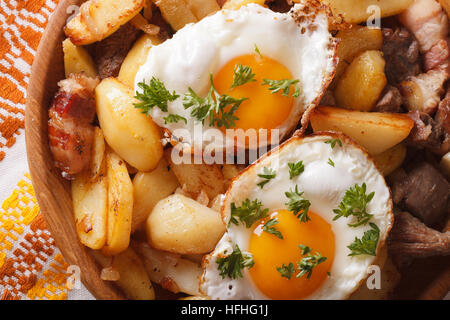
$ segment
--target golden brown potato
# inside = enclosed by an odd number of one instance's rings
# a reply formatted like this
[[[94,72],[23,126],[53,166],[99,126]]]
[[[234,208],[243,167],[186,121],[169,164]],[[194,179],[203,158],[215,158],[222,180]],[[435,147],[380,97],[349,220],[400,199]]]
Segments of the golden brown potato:
[[[199,203],[192,199],[179,194],[174,194],[158,202],[149,216],[146,223],[146,228],[148,240],[151,246],[157,249],[180,254],[204,254],[212,251],[222,236],[226,229],[219,213]]]
[[[127,170],[125,162],[116,154],[112,152],[108,152],[106,156],[106,161],[108,185],[108,203],[107,226],[107,234],[106,243],[101,252],[107,255],[115,255],[123,251],[128,247],[130,239],[133,204],[133,186]]]
[[[128,53],[125,59],[122,64],[119,72],[118,79],[120,81],[134,90],[134,83],[136,74],[138,70],[145,62],[147,58],[147,54],[152,46],[160,44],[161,40],[156,36],[144,34],[139,38]]]
[[[353,60],[355,57],[368,50],[382,50],[383,38],[381,29],[370,28],[356,25],[353,25],[351,29],[339,31],[336,37],[339,41],[337,52],[339,63],[336,70],[335,81],[340,78],[344,71]]]
[[[130,299],[137,300],[154,300],[155,296],[154,290],[144,265],[142,261],[132,248],[129,246],[126,250],[119,254],[112,257],[106,257],[96,250],[92,252],[95,259],[104,269],[110,267],[119,272],[120,277],[116,282],[118,285]]]
[[[160,139],[160,131],[157,125],[153,121],[133,105],[139,101],[134,98],[134,94],[133,90],[114,78],[106,78],[97,86],[95,91],[97,115],[106,140],[109,146],[122,158],[128,163],[140,171],[150,171],[156,167],[163,155],[163,148]]]
[[[216,0],[187,0],[188,7],[197,19],[198,20],[200,20],[205,17],[216,12],[220,9],[218,4]]]
[[[144,5],[145,0],[123,0],[119,1],[113,0],[97,0],[96,2],[88,1],[82,4],[80,8],[80,12],[66,25],[65,30],[66,35],[70,38],[73,44],[78,45],[86,45],[104,39],[113,33],[140,12]]]
[[[339,80],[334,93],[335,98],[338,106],[361,111],[370,111],[378,100],[380,95],[387,83],[387,80],[384,72],[385,66],[385,62],[382,51],[369,50],[356,57]]]
[[[167,197],[173,193],[179,185],[178,181],[169,166],[166,160],[163,157],[157,167],[151,172],[138,172],[133,179],[134,198],[134,202],[132,222],[132,233],[145,221],[152,211],[157,202]]]
[[[406,156],[406,148],[403,144],[399,144],[382,153],[375,156],[374,158],[376,163],[384,176],[387,176],[401,166]]]
[[[368,150],[371,155],[377,155],[398,144],[406,138],[409,134],[414,125],[413,120],[406,115],[402,114],[398,114],[355,111],[332,107],[317,107],[310,115],[311,124],[314,132],[323,131],[336,131],[345,133]]]
[[[450,17],[450,0],[439,0],[440,3],[443,8],[446,12],[449,17]]]
[[[94,142],[92,148],[92,156],[90,164],[90,177],[91,181],[95,181],[100,175],[100,174],[104,174],[104,169],[105,161],[104,163],[105,153],[105,143],[103,133],[99,127],[95,127],[94,136]]]
[[[211,200],[212,199],[219,194],[224,193],[225,189],[225,180],[219,166],[214,164],[213,165],[199,164],[175,164],[172,160],[171,153],[173,149],[167,149],[164,155],[175,175],[180,183],[181,186],[185,186],[186,191],[191,194],[195,198],[203,189]]]
[[[246,5],[250,3],[254,3],[258,4],[262,6],[265,6],[265,0],[228,0],[224,3],[223,8],[224,9],[238,10],[241,7]]]
[[[62,44],[63,46],[64,59],[65,77],[68,78],[71,73],[75,74],[84,72],[88,76],[94,78],[97,76],[97,71],[94,63],[91,57],[85,48],[74,45],[69,39],[65,39]]]
[[[182,28],[189,23],[194,23],[198,21],[198,20],[185,1],[186,0],[156,0],[155,3],[159,8],[163,17],[171,26],[174,30],[178,30]]]
[[[450,152],[449,152],[443,156],[440,162],[440,165],[444,173],[447,177],[450,177]]]
[[[324,2],[328,2],[330,5],[334,14],[341,14],[344,18],[346,22],[358,24],[358,23],[364,22],[375,13],[372,11],[368,10],[370,6],[376,6],[380,8],[381,18],[398,14],[402,12],[412,4],[414,0],[340,0],[324,0]]]

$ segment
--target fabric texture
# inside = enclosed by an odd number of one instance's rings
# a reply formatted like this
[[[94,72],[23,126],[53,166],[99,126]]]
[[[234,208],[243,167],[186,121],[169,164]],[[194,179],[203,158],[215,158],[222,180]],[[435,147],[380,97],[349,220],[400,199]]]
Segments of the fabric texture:
[[[0,205],[0,299],[94,299],[88,290],[76,281],[79,276],[76,272],[76,266],[69,266],[64,260],[41,216],[29,175],[25,148],[24,123],[26,92],[31,70],[31,66],[41,37],[51,14],[56,7],[58,0],[0,0]]]

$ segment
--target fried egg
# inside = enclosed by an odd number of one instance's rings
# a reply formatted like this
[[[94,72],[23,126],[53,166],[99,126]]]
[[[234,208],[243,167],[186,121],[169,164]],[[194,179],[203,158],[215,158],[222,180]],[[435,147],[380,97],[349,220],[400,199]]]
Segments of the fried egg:
[[[191,88],[199,97],[206,97],[211,86],[210,75],[212,75],[214,86],[220,94],[226,94],[236,98],[248,98],[239,107],[235,113],[235,129],[256,129],[267,129],[269,134],[259,139],[260,145],[268,143],[271,129],[278,129],[278,136],[282,138],[292,131],[305,111],[318,103],[333,76],[337,60],[336,55],[336,43],[328,30],[328,18],[324,8],[315,8],[300,4],[295,5],[289,13],[277,13],[256,4],[249,4],[237,10],[222,10],[194,24],[189,24],[180,30],[170,39],[159,45],[152,47],[145,62],[138,71],[135,80],[135,90],[141,92],[138,83],[143,82],[148,83],[154,77],[160,80],[170,92],[174,91],[181,97],[168,103],[168,113],[154,107],[149,115],[160,126],[167,129],[174,137],[182,137],[185,144],[202,148],[223,149],[227,142],[224,126],[212,134],[206,130],[212,128],[208,117],[203,124],[191,115],[192,108],[185,109],[183,105],[183,97]],[[299,80],[300,96],[293,97],[293,88],[287,97],[280,92],[272,94],[268,85],[262,85],[264,79],[280,80],[285,79]],[[235,68],[240,65],[251,67],[256,80],[231,89]],[[170,114],[182,116],[186,121],[167,123],[165,119]]]
[[[306,137],[294,136],[258,160],[234,179],[224,198],[221,212],[227,231],[212,253],[203,260],[203,273],[200,285],[202,293],[214,299],[346,299],[358,288],[367,276],[368,266],[375,264],[393,223],[391,195],[383,177],[366,151],[344,135],[333,133],[322,133]],[[340,217],[333,211],[338,208],[347,191],[356,185],[366,187],[366,195],[374,194],[367,204],[367,212],[372,215],[369,221],[358,226],[349,226],[356,223],[357,216]],[[242,269],[242,277],[221,276],[217,259],[229,256],[237,246],[244,255],[252,256],[254,266]],[[255,222],[249,227],[238,220],[238,224],[230,223],[232,208],[241,206],[247,199],[261,201],[261,208],[267,209],[267,217]],[[352,251],[349,247],[357,238],[361,240],[365,233],[373,229],[372,224],[379,228],[379,239],[372,255],[364,254],[351,256]],[[286,192],[295,190],[310,202],[308,214],[310,220],[303,222],[289,210]],[[319,254],[327,259],[314,267],[310,276],[296,276],[300,270],[296,264],[306,256],[299,245],[310,247],[312,255]],[[262,228],[272,218],[277,222],[273,227],[280,233],[282,239],[273,232],[267,232]],[[290,265],[295,269],[291,278],[283,277],[279,268]],[[303,171],[292,177],[290,165],[298,163],[302,161]],[[269,168],[275,175],[261,187],[262,177]]]

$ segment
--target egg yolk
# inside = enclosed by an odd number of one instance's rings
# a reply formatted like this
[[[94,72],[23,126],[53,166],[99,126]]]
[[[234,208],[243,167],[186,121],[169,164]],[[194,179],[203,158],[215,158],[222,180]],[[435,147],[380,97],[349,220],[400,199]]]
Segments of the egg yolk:
[[[269,89],[269,85],[262,85],[264,79],[276,80],[287,79],[293,79],[292,75],[288,69],[283,65],[272,59],[255,53],[241,56],[233,59],[223,66],[215,76],[213,81],[215,87],[220,94],[226,94],[235,98],[249,98],[242,103],[234,114],[239,120],[235,121],[236,128],[245,130],[250,129],[274,129],[280,126],[290,115],[294,100],[292,96],[294,89],[292,88],[289,96],[282,95],[281,90],[273,95]],[[247,83],[243,85],[235,87],[231,89],[235,72],[235,68],[240,65],[251,67],[256,81]]]
[[[254,228],[251,236],[249,250],[252,254],[255,264],[249,271],[253,281],[260,291],[270,298],[278,300],[295,300],[304,299],[318,289],[328,276],[334,259],[335,243],[335,238],[330,224],[317,214],[309,210],[308,215],[311,220],[307,222],[300,222],[292,212],[285,210],[279,210],[263,220]],[[311,247],[311,254],[319,253],[328,259],[314,267],[310,278],[308,279],[306,274],[301,277],[296,277],[299,272],[297,264],[303,258],[302,251],[298,246],[299,244]],[[276,218],[279,223],[273,226],[282,233],[283,239],[280,239],[273,234],[262,230],[264,225],[271,218]],[[295,267],[295,272],[290,279],[282,276],[276,267],[288,266],[291,261]]]

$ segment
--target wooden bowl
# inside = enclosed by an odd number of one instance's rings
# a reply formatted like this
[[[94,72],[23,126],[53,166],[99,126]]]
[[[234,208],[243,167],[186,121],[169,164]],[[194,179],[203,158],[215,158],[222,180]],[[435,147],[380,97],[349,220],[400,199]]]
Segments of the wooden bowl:
[[[97,299],[124,299],[122,292],[109,282],[101,280],[99,276],[100,272],[99,268],[85,247],[79,242],[74,223],[70,190],[70,183],[62,178],[59,172],[54,166],[48,143],[47,130],[48,108],[52,98],[57,89],[57,82],[64,78],[62,42],[64,38],[63,28],[68,18],[73,12],[69,7],[73,5],[79,5],[83,0],[61,0],[51,18],[43,36],[33,66],[27,94],[26,115],[25,121],[26,141],[29,167],[37,199],[48,228],[67,262],[80,267],[82,282]],[[400,284],[395,296],[399,298],[441,299],[448,291],[450,287],[450,271],[442,267],[443,258],[436,258],[417,263],[412,266]],[[422,282],[419,287],[420,281],[416,281],[419,276]],[[436,261],[434,266],[430,261]]]

